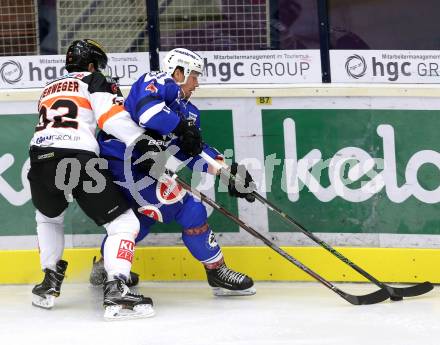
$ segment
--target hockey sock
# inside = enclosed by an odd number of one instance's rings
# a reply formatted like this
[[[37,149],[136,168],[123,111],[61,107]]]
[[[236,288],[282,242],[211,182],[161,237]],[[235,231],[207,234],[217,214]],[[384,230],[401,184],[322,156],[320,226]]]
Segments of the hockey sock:
[[[225,263],[223,255],[219,260],[214,262],[208,263],[204,263],[205,268],[209,270],[217,269],[223,265]]]
[[[41,265],[43,270],[48,268],[56,272],[56,263],[62,258],[64,247],[64,216],[65,212],[61,213],[59,216],[52,218],[47,217],[37,210],[36,213],[37,231]]]
[[[184,243],[194,257],[205,265],[210,264],[217,262],[223,258],[223,255],[220,247],[216,241],[215,235],[209,227],[210,226],[206,223],[201,226],[188,229],[184,229],[182,237]]]
[[[115,277],[123,277],[125,281],[129,277],[134,253],[135,239],[139,230],[139,222],[131,209],[130,209],[111,222],[104,225],[107,231],[108,235],[104,245],[104,265],[109,280],[111,280]]]
[[[150,218],[147,218],[143,216],[139,219],[140,225],[140,230],[135,240],[135,244],[136,243],[140,241],[146,237],[149,233],[151,225],[155,224],[153,223],[155,222],[152,223]],[[100,253],[101,253],[101,257],[103,257],[105,243],[107,240],[108,236],[106,235],[103,240],[101,244],[101,248]]]

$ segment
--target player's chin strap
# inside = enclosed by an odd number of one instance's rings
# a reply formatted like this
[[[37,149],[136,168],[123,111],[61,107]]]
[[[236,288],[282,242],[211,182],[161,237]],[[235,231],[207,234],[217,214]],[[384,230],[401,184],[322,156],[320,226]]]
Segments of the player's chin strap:
[[[301,232],[349,266],[366,278],[387,292],[390,296],[392,300],[400,300],[404,297],[411,297],[425,294],[433,289],[433,285],[428,281],[411,286],[402,288],[391,287],[381,282],[364,270],[328,244],[317,237],[298,222],[272,203],[259,194],[257,191],[253,191],[252,195],[270,210],[278,214],[284,220],[298,228]],[[219,173],[229,179],[230,177],[236,179],[236,176],[231,176],[230,172],[226,169],[218,162],[216,161],[204,152],[203,151],[200,155],[203,159],[219,171]]]

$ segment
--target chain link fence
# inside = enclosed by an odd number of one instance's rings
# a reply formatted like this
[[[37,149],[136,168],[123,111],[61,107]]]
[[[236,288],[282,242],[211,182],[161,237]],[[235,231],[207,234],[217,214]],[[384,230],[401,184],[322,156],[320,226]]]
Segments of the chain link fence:
[[[270,44],[268,9],[268,1],[264,0],[162,0],[159,5],[159,10],[161,45],[161,50],[165,51],[181,46],[198,51],[233,50],[252,50],[267,49]]]
[[[57,7],[58,33],[58,51],[61,53],[65,52],[72,41],[77,39],[88,38],[95,39],[105,47],[106,51],[111,53],[135,51],[148,51],[148,40],[144,38],[147,27],[146,4],[146,0],[57,0]]]
[[[0,55],[64,54],[71,42],[77,39],[88,38],[97,39],[110,53],[125,52],[148,52],[147,15],[146,0],[2,0],[0,8]],[[218,50],[257,50],[270,48],[269,0],[159,0],[160,45],[163,52],[179,46],[183,46],[197,51]],[[42,12],[38,17],[38,7]],[[39,32],[40,28],[41,43],[39,41]]]
[[[0,56],[25,55],[33,55],[39,53],[38,34],[38,16],[36,0],[1,0],[0,5]]]

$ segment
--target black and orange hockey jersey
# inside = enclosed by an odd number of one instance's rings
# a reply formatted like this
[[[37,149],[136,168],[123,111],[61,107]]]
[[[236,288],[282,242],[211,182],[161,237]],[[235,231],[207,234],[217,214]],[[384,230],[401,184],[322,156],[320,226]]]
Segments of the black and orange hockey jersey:
[[[136,124],[124,108],[122,95],[115,80],[98,72],[74,72],[66,75],[50,83],[44,88],[38,103],[39,120],[30,144],[31,146],[65,148],[89,151],[99,154],[99,147],[95,137],[95,131],[97,126],[122,141],[128,146],[143,133],[143,129]]]

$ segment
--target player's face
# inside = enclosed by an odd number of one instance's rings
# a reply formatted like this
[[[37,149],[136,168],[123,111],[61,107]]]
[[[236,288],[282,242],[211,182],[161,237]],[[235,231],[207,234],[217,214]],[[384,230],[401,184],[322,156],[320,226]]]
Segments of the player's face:
[[[185,98],[188,100],[194,90],[199,86],[198,79],[200,75],[198,72],[192,71],[188,77],[186,82],[185,83],[181,85],[181,89],[183,90]]]

